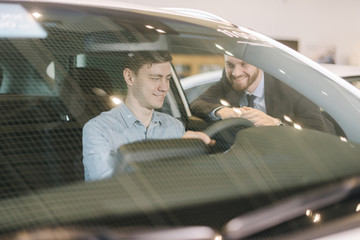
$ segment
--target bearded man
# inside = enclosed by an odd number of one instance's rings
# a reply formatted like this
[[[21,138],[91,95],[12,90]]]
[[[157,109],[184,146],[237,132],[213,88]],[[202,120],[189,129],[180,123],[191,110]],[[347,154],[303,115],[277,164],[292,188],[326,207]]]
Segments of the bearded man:
[[[272,76],[264,72],[260,69],[240,59],[231,56],[225,55],[225,69],[221,80],[211,87],[201,95],[190,105],[193,115],[207,120],[214,121],[228,118],[241,117],[249,120],[256,126],[275,126],[292,125],[296,124],[302,128],[307,128],[324,131],[324,121],[319,107],[311,102],[311,101],[296,91]]]

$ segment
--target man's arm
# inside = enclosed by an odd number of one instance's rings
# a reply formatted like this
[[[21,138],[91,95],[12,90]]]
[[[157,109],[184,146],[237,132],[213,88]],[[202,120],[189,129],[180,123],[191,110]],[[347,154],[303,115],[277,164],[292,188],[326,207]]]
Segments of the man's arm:
[[[113,149],[108,137],[105,131],[95,122],[88,122],[83,129],[83,160],[85,177],[85,181],[89,181],[98,180],[105,178],[111,177],[113,173],[114,169],[115,162],[117,161],[116,157],[116,153]]]
[[[321,113],[320,108],[320,107],[311,102],[309,99],[302,95],[301,95],[297,101],[294,111],[295,116],[294,117],[294,122],[296,122],[300,124],[302,128],[308,128],[317,130],[325,132],[325,126],[324,119]]]
[[[224,99],[225,95],[222,83],[221,82],[221,81],[211,86],[201,95],[190,104],[190,108],[193,114],[198,117],[208,120],[212,120],[210,117],[211,112],[215,109],[220,107],[224,107],[225,106],[220,103],[220,99]]]
[[[275,78],[270,75],[265,75],[265,97],[267,113],[271,116],[282,120],[286,124],[286,119],[284,119],[284,115],[290,117],[293,122],[299,124],[303,128],[308,128],[317,130],[324,131],[324,121],[322,115],[320,111],[320,107],[316,105],[303,95],[297,91],[286,84]],[[288,124],[292,125],[291,123]]]

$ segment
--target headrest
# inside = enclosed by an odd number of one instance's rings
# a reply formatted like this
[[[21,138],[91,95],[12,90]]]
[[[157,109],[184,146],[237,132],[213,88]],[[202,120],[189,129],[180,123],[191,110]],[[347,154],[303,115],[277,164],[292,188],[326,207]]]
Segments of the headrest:
[[[104,70],[96,68],[92,68],[85,67],[81,68],[72,68],[69,72],[68,76],[66,77],[65,82],[70,81],[71,81],[71,79],[77,83],[82,90],[83,91],[88,94],[95,93],[100,89],[104,91],[108,94],[110,94],[113,90],[113,86],[111,82],[111,80],[109,76]]]

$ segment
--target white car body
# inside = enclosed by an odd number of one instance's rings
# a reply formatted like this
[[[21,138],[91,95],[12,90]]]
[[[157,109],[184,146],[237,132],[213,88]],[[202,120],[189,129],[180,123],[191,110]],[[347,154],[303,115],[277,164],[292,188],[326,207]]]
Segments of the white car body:
[[[280,43],[257,32],[232,24],[221,18],[200,12],[180,9],[165,10],[113,1],[67,0],[0,1],[0,50],[0,238],[12,240],[25,239],[143,239],[192,240],[219,239],[230,240],[250,237],[272,239],[325,239],[333,237],[358,237],[360,225],[359,205],[360,173],[360,91],[341,77],[350,77],[328,69]],[[289,120],[287,126],[256,126],[253,122],[244,118],[233,118],[210,122],[206,117],[198,117],[191,105],[187,91],[197,87],[215,83],[221,77],[222,71],[209,72],[181,79],[172,65],[163,79],[161,74],[146,75],[142,80],[159,88],[151,89],[151,98],[160,89],[159,78],[169,82],[170,87],[162,107],[156,110],[164,119],[152,118],[150,128],[137,119],[134,112],[119,113],[118,105],[125,104],[129,81],[124,81],[124,69],[129,68],[136,82],[139,75],[131,68],[138,63],[131,58],[138,54],[143,58],[164,53],[184,59],[184,69],[193,60],[223,59],[224,55],[237,57],[263,70],[288,86],[295,97],[282,98],[285,94],[273,91],[280,99],[276,107],[286,106],[291,98],[292,110],[278,114],[285,118],[290,114],[296,120],[298,111],[304,114],[310,123],[319,123],[321,129],[291,125]],[[84,169],[88,171],[85,158],[89,156],[94,170],[112,174],[91,182],[84,182]],[[207,145],[199,139],[180,138],[184,130],[203,131],[216,141],[214,145]],[[146,113],[152,113],[153,109],[144,103],[146,89],[140,88],[139,104]],[[87,139],[84,133],[84,125],[93,120],[99,125]],[[341,131],[326,131],[323,113],[327,113],[333,128],[338,127]],[[156,129],[175,130],[178,138],[169,138],[168,132],[156,135]],[[216,97],[204,103],[219,105],[220,97]],[[309,108],[316,114],[306,115]],[[227,148],[216,148],[223,143]],[[85,148],[86,142],[94,142]],[[106,120],[109,115],[113,121]]]

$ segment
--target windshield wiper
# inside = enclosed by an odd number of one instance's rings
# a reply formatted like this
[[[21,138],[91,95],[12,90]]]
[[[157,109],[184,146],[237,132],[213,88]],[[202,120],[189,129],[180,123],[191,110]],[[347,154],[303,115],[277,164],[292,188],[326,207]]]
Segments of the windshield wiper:
[[[255,234],[290,220],[301,216],[305,214],[307,210],[311,209],[313,210],[322,208],[333,204],[359,193],[360,189],[360,177],[355,177],[343,181],[337,184],[330,186],[322,187],[318,189],[310,191],[304,194],[300,194],[271,206],[237,217],[229,221],[224,227],[222,235],[225,239],[240,239]]]

